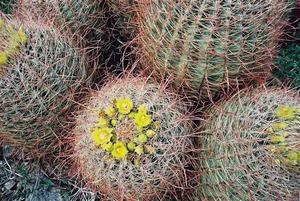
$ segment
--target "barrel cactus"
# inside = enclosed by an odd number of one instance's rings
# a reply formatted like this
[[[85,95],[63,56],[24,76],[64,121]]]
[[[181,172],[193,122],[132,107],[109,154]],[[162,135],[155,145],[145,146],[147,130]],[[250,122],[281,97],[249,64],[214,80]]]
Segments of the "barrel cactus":
[[[56,32],[56,30],[49,28],[38,22],[28,22],[25,24],[16,21],[6,20],[0,20],[0,109],[0,136],[22,148],[41,154],[48,153],[53,149],[53,145],[63,133],[61,131],[62,126],[66,123],[65,113],[69,111],[74,104],[74,97],[84,82],[88,81],[88,75],[85,67],[84,56],[77,51],[67,39]]]
[[[235,96],[227,102],[222,102],[211,109],[207,114],[207,119],[203,124],[201,134],[199,138],[202,151],[200,155],[201,176],[198,193],[203,200],[293,200],[299,196],[300,182],[300,136],[299,132],[300,120],[300,98],[298,93],[281,89],[274,88],[272,89],[259,89],[252,91],[244,91]]]
[[[92,92],[86,107],[77,118],[77,125],[73,132],[75,136],[73,155],[77,165],[75,168],[90,188],[94,188],[98,191],[109,196],[113,200],[151,200],[157,198],[162,199],[166,192],[173,192],[186,186],[187,167],[194,164],[189,154],[193,146],[190,138],[193,134],[192,125],[189,115],[185,110],[185,106],[178,96],[165,90],[158,85],[149,83],[143,78],[125,78],[109,82],[99,91]]]
[[[197,94],[201,97],[212,97],[221,89],[226,90],[231,85],[238,85],[249,80],[254,80],[259,81],[264,80],[269,73],[279,37],[281,36],[282,30],[282,21],[285,17],[287,2],[284,0],[235,1],[217,0],[206,1],[202,0],[191,1],[193,0],[182,1],[164,0],[141,1],[138,9],[139,15],[138,25],[140,32],[139,36],[137,40],[140,47],[139,54],[144,65],[147,66],[151,74],[155,75],[159,78],[171,77],[174,81],[175,86],[180,88],[184,87],[187,91],[193,95]]]
[[[22,17],[30,17],[34,19],[45,18],[50,22],[55,24],[58,28],[62,28],[63,31],[69,31],[73,39],[79,43],[82,47],[89,48],[94,51],[103,48],[107,45],[104,38],[105,32],[106,19],[102,1],[96,0],[43,0],[39,1],[25,0],[18,0],[19,15],[20,13]]]

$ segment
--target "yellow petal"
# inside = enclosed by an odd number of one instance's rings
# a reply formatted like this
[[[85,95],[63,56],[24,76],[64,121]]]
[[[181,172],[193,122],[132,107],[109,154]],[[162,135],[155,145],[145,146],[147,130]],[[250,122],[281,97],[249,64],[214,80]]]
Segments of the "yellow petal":
[[[135,147],[135,152],[139,155],[143,154],[144,152],[144,151],[143,147],[139,145],[140,146]]]
[[[287,128],[288,126],[289,125],[285,122],[275,122],[277,123],[273,123],[272,126],[273,130],[276,131],[283,130]]]
[[[4,65],[7,64],[8,60],[8,56],[6,52],[0,52],[0,65]]]
[[[276,111],[276,116],[279,118],[284,119],[288,119],[290,120],[295,118],[295,109],[293,107],[285,106],[279,106]]]
[[[21,26],[18,32],[19,40],[19,41],[21,44],[25,44],[27,42],[28,38],[23,28]]]
[[[272,136],[271,137],[271,142],[275,144],[284,142],[285,141],[285,137],[283,136],[278,135],[274,135]]]
[[[0,30],[1,30],[5,23],[1,18],[0,21]]]
[[[116,112],[114,108],[115,107],[110,106],[112,107],[107,107],[104,111],[107,116],[109,117],[113,117],[114,116]]]
[[[126,147],[124,142],[120,141],[118,141],[114,144],[113,149],[111,153],[112,155],[115,159],[122,159],[126,158],[128,152],[127,147]]]

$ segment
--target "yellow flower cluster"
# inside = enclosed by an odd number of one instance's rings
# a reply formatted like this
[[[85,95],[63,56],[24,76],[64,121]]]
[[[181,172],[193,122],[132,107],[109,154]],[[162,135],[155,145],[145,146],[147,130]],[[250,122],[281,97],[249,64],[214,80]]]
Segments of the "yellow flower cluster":
[[[122,97],[112,101],[114,102],[112,105],[105,108],[101,108],[99,112],[99,116],[98,121],[92,131],[92,135],[91,136],[96,145],[112,155],[116,159],[118,160],[130,158],[136,161],[134,158],[135,155],[150,154],[155,154],[155,148],[149,145],[149,140],[155,136],[160,126],[159,122],[153,121],[152,117],[149,113],[147,104],[143,104],[135,106],[132,99]],[[133,136],[129,135],[122,136],[121,133],[128,133],[128,129],[132,129],[129,132],[134,134]],[[124,129],[121,125],[122,125],[125,124]]]
[[[0,19],[0,36],[5,38],[9,36],[9,42],[5,50],[1,51],[0,52],[0,65],[4,65],[8,63],[10,57],[11,58],[19,49],[19,48],[27,42],[28,38],[25,32],[21,26],[18,30],[15,27],[11,26],[6,26],[3,20]]]
[[[287,106],[279,106],[276,111],[276,117],[280,118],[281,119],[291,120],[295,118],[295,116],[296,108],[291,107]]]
[[[277,121],[271,125],[271,128],[267,130],[271,131],[270,139],[271,145],[269,146],[269,150],[277,157],[276,162],[291,165],[296,166],[300,165],[300,152],[299,148],[298,150],[293,147],[289,146],[289,143],[287,139],[288,138],[290,134],[288,128],[289,130],[290,125],[292,125],[299,122],[300,113],[300,109],[298,108],[287,106],[280,106],[276,109],[275,114],[276,119],[277,117]]]

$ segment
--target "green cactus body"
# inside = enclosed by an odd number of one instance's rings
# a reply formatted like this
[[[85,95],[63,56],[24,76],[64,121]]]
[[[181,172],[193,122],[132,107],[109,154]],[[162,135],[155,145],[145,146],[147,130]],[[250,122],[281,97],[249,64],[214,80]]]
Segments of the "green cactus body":
[[[280,89],[258,89],[251,92],[245,91],[238,94],[228,101],[222,102],[209,110],[207,117],[201,128],[201,133],[199,139],[202,151],[200,155],[201,177],[198,197],[200,197],[204,200],[259,200],[263,201],[272,200],[291,200],[294,192],[296,197],[300,186],[299,180],[300,164],[299,118],[300,116],[299,109],[300,99],[296,93],[287,91]]]
[[[77,125],[74,131],[75,136],[74,147],[74,157],[78,164],[76,168],[84,180],[88,183],[89,187],[94,187],[99,191],[107,195],[114,200],[152,200],[158,198],[163,199],[166,192],[172,192],[176,189],[181,188],[185,181],[184,170],[189,164],[193,164],[191,157],[186,154],[192,149],[192,143],[190,139],[192,135],[192,123],[188,115],[185,111],[185,104],[179,100],[177,95],[172,94],[166,90],[162,91],[159,85],[147,83],[146,79],[138,78],[127,78],[117,80],[110,82],[99,91],[93,92],[87,105],[85,110],[81,112],[77,119]]]
[[[65,113],[69,111],[74,104],[74,96],[78,91],[80,87],[88,78],[84,61],[84,55],[80,54],[71,44],[68,40],[63,37],[54,30],[47,28],[41,23],[28,22],[27,24],[22,25],[18,22],[7,21],[3,22],[0,32],[1,43],[0,54],[5,55],[6,59],[0,59],[0,67],[1,71],[0,78],[0,130],[1,136],[15,144],[32,152],[36,151],[41,154],[48,153],[53,150],[53,144],[63,135],[62,128],[66,123],[66,117]]]
[[[286,7],[284,0],[276,0],[275,2],[270,0],[252,1],[198,0],[179,1],[163,0],[155,0],[148,3],[140,3],[139,13],[139,22],[140,36],[138,39],[141,49],[140,54],[142,60],[152,73],[153,70],[163,77],[170,75],[176,85],[186,87],[192,94],[199,93],[205,96],[213,95],[223,87],[232,84],[238,84],[249,79],[258,79],[265,78],[270,69],[278,39],[282,32],[281,27],[282,19],[285,13]]]
[[[104,34],[105,32],[104,27],[106,24],[105,12],[103,11],[102,1],[94,0],[44,0],[40,1],[24,0],[19,0],[18,4],[19,12],[27,17],[35,18],[33,19],[45,18],[52,23],[53,23],[60,29],[64,32],[68,31],[74,40],[84,48],[89,48],[94,51],[103,48],[107,45],[104,39]]]

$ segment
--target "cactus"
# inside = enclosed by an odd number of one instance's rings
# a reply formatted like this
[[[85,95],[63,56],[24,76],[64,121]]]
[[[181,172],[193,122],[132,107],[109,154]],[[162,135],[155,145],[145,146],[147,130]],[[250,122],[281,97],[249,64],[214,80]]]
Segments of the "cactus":
[[[69,31],[72,36],[77,43],[82,47],[89,48],[90,51],[94,51],[96,50],[101,51],[107,44],[104,37],[105,31],[106,19],[102,1],[94,0],[44,0],[40,1],[24,0],[18,0],[19,15],[20,13],[23,19],[25,15],[27,18],[28,16],[34,19],[45,18],[51,18],[46,20],[54,23],[58,27],[64,31]],[[96,56],[97,54],[92,55]]]
[[[12,7],[15,2],[15,0],[1,0],[0,5],[0,12],[2,12],[6,14],[11,14],[12,12]]]
[[[114,200],[150,200],[163,197],[168,192],[182,188],[186,181],[187,166],[193,164],[192,159],[188,154],[193,146],[190,138],[193,134],[192,125],[189,114],[185,111],[185,105],[178,96],[158,85],[147,83],[147,79],[139,78],[124,78],[109,82],[99,91],[92,92],[85,110],[81,111],[77,118],[77,125],[73,132],[75,136],[73,157],[77,164],[75,168],[89,187],[107,195]]]
[[[199,138],[202,151],[200,155],[201,177],[198,192],[203,200],[292,200],[293,192],[297,193],[300,188],[299,172],[300,170],[300,152],[299,129],[300,113],[299,109],[300,99],[298,93],[277,88],[271,89],[259,89],[252,91],[243,91],[226,102],[222,102],[210,109],[206,116],[206,120],[201,128],[201,134]]]
[[[140,36],[137,38],[140,49],[139,54],[144,66],[148,67],[148,70],[159,78],[172,77],[174,84],[178,87],[187,89],[193,95],[197,94],[201,97],[212,97],[221,89],[226,90],[226,87],[255,79],[257,81],[263,80],[269,73],[279,37],[281,36],[282,30],[282,21],[285,16],[287,4],[284,0],[234,1],[216,0],[208,1],[200,0],[192,1],[155,0],[141,2],[138,9],[139,17],[138,24],[140,31]]]
[[[22,25],[20,22],[8,20],[0,20],[0,106],[0,132],[2,137],[21,148],[40,154],[50,153],[56,141],[64,134],[61,130],[66,123],[66,114],[74,104],[74,97],[84,82],[88,81],[88,78],[84,60],[84,55],[79,53],[66,38],[59,34],[53,29],[46,26],[39,22],[28,22]]]

